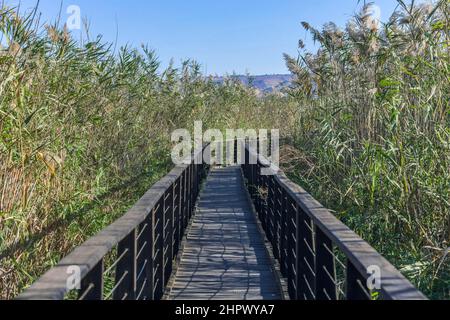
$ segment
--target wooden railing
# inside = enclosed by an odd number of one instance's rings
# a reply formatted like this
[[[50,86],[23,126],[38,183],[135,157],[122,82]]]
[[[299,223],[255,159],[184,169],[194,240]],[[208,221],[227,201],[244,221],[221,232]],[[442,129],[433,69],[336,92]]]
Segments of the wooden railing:
[[[242,167],[254,205],[267,236],[273,248],[273,252],[280,265],[281,272],[287,279],[288,294],[292,300],[372,300],[379,299],[394,300],[427,299],[404,276],[372,247],[340,221],[302,188],[288,179],[284,173],[259,154],[259,143],[256,151],[247,143],[245,147],[245,163]],[[262,175],[262,169],[271,169],[273,175]]]
[[[190,164],[177,166],[164,178],[152,187],[136,205],[124,216],[82,245],[78,247],[21,295],[18,299],[41,299],[61,300],[65,299],[96,300],[108,299],[117,300],[158,300],[162,298],[168,281],[172,273],[173,262],[180,248],[180,244],[192,215],[201,184],[206,175],[208,166],[197,159],[202,156],[203,150],[199,150],[195,154]]]

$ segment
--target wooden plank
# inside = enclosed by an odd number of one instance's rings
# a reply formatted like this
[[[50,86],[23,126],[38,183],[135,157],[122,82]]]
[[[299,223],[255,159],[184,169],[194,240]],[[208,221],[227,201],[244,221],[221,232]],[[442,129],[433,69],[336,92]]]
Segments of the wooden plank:
[[[219,285],[216,287],[212,286],[201,288],[197,288],[189,287],[185,289],[177,290],[179,292],[175,295],[201,295],[199,294],[205,295],[205,298],[208,299],[213,295],[230,295],[234,296],[239,300],[240,296],[253,295],[263,296],[264,294],[268,294],[272,295],[277,294],[277,292],[258,287],[246,287],[248,288],[240,287],[224,288]]]
[[[180,294],[176,296],[176,300],[198,301],[209,300],[218,300],[223,301],[234,300],[232,301],[239,300],[253,301],[272,300],[279,300],[279,293],[270,293],[262,295],[254,294],[212,294],[208,296],[203,293],[188,293],[186,294]]]
[[[245,281],[238,279],[235,282],[231,281],[224,282],[224,281],[213,280],[207,281],[203,280],[199,281],[188,281],[185,283],[180,282],[175,284],[173,288],[185,288],[189,287],[190,289],[197,288],[221,287],[229,289],[257,288],[274,289],[279,288],[275,284],[271,283],[261,283],[258,278],[254,277],[255,278],[249,278]]]
[[[272,268],[271,261],[267,254],[264,242],[256,223],[248,198],[244,196],[245,192],[241,171],[239,167],[222,168],[213,170],[199,199],[197,212],[191,227],[184,250],[169,297],[169,299],[196,300],[265,300],[282,299]]]

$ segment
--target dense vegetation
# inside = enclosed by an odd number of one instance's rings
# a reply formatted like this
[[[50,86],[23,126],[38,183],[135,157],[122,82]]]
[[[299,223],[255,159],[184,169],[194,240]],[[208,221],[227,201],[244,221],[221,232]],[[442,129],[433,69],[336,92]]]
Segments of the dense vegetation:
[[[367,6],[342,30],[332,23],[326,24],[322,30],[317,30],[304,21],[303,26],[321,46],[316,54],[305,52],[300,41],[300,59],[285,56],[289,67],[296,76],[295,94],[302,107],[296,128],[295,149],[291,150],[290,173],[295,178],[327,206],[335,210],[337,215],[392,262],[420,288],[432,298],[450,298],[450,157],[450,75],[449,36],[450,1],[444,0],[434,5],[410,5],[398,0],[399,9],[385,25],[378,25],[368,13],[371,9]]]
[[[59,30],[53,26],[46,26],[45,30],[35,24],[33,14],[19,17],[14,9],[1,8],[0,28],[5,46],[0,53],[0,298],[11,298],[79,244],[112,222],[140,197],[148,188],[171,168],[170,153],[170,139],[172,131],[179,128],[191,128],[196,120],[202,120],[215,128],[236,128],[251,124],[260,109],[266,116],[265,124],[273,123],[269,116],[270,100],[259,100],[252,91],[231,80],[219,87],[199,73],[200,66],[192,61],[186,61],[178,68],[172,65],[161,73],[155,52],[144,47],[140,50],[122,48],[116,53],[100,39],[82,44],[73,40],[67,30]],[[258,118],[258,125],[263,124],[263,118]]]
[[[100,40],[76,42],[67,30],[48,25],[44,28],[36,20],[34,14],[18,16],[15,9],[0,8],[0,33],[4,47],[0,51],[0,298],[11,298],[78,245],[123,214],[149,187],[170,169],[170,134],[175,128],[192,128],[194,120],[202,120],[207,128],[280,128],[291,141],[282,151],[284,169],[397,266],[415,284],[432,298],[450,298],[450,269],[447,249],[450,245],[450,192],[449,27],[449,1],[443,0],[435,6],[409,6],[399,1],[400,9],[386,25],[378,26],[364,10],[343,31],[330,22],[320,31],[303,22],[320,46],[318,54],[307,53],[300,42],[301,53],[298,59],[286,56],[287,63],[296,80],[288,96],[272,95],[262,98],[252,89],[230,79],[220,86],[201,74],[199,65],[193,61],[185,61],[178,67],[172,64],[162,72],[155,52],[145,47],[140,49],[122,48],[115,53],[114,47]]]

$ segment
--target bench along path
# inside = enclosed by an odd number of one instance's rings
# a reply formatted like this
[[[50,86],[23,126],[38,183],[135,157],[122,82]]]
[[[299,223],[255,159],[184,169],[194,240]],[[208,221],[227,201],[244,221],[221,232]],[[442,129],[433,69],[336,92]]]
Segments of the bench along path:
[[[280,288],[272,269],[271,260],[268,255],[246,192],[240,168],[236,167],[213,169],[200,196],[197,212],[190,229],[180,263],[169,296],[169,300],[262,300],[281,299]]]

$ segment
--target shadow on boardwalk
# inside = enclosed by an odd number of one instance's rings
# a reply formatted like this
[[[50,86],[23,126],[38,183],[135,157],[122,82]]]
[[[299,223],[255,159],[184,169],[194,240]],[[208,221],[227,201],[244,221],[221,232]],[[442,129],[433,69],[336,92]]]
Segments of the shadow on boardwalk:
[[[271,261],[266,251],[264,242],[259,230],[248,198],[245,190],[240,168],[235,167],[213,170],[200,197],[198,209],[188,236],[187,241],[169,298],[173,300],[230,300],[259,300],[282,299],[271,265]]]

